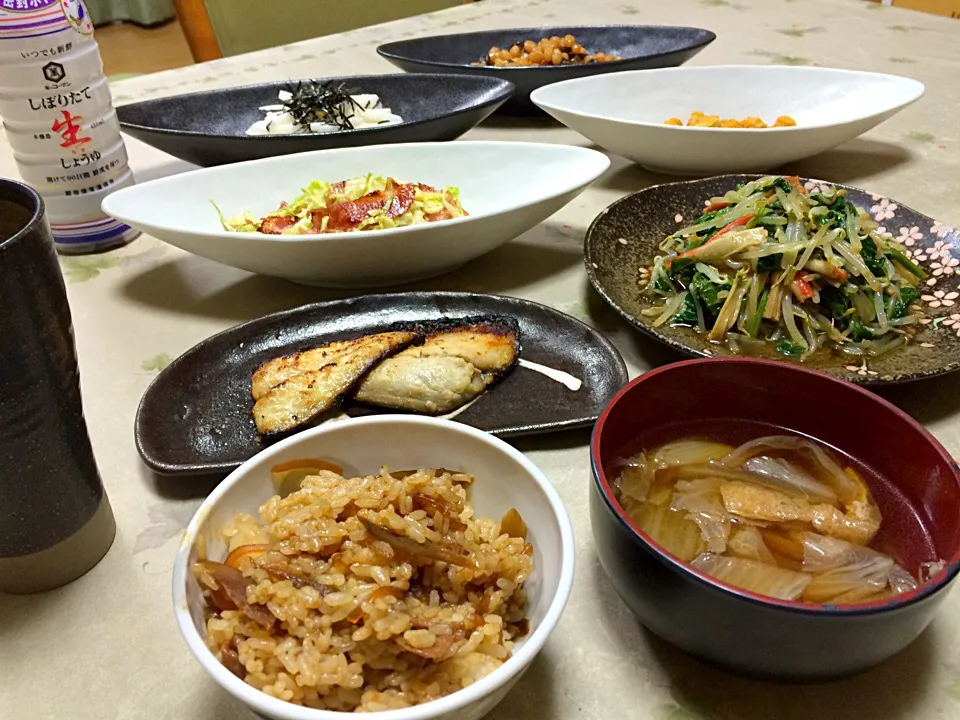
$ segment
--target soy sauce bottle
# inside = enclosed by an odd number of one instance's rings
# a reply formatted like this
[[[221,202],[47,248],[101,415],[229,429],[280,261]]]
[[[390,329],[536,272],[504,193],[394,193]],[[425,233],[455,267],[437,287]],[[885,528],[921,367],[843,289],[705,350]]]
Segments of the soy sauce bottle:
[[[98,47],[94,37],[94,29],[82,0],[0,0],[0,115],[23,181],[35,188],[44,199],[57,250],[63,254],[85,254],[120,247],[132,241],[140,232],[105,215],[100,208],[101,200],[112,191],[134,183]]]

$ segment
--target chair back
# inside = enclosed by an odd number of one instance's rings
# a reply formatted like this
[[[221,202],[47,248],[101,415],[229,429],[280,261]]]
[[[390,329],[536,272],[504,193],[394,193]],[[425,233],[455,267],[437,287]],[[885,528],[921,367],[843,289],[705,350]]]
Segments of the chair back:
[[[312,38],[351,30],[448,8],[464,4],[464,0],[360,0],[356,2],[340,0],[204,0],[174,0],[179,19],[196,62],[231,56]]]

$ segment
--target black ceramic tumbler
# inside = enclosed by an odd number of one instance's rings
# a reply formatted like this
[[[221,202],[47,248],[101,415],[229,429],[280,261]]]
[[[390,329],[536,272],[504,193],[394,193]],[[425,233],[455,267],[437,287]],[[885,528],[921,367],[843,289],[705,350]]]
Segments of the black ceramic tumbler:
[[[31,593],[61,586],[83,575],[100,561],[112,544],[116,530],[114,518],[98,472],[83,415],[71,315],[53,240],[40,196],[30,187],[0,178],[0,593]]]

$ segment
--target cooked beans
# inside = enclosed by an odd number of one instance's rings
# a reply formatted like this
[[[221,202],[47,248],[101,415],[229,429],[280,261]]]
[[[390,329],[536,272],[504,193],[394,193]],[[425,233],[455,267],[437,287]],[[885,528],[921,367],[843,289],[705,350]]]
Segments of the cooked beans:
[[[497,47],[491,47],[485,58],[473,64],[501,67],[512,66],[555,66],[567,64],[580,64],[621,60],[619,56],[602,52],[591,54],[578,43],[573,35],[562,37],[543,38],[538,41],[528,40],[504,49]]]
[[[767,125],[761,118],[752,116],[747,117],[742,120],[730,119],[722,119],[716,115],[706,115],[699,111],[693,111],[685,125],[691,127],[748,128],[789,127],[798,125],[792,116],[778,116],[772,126]],[[682,126],[685,124],[678,118],[674,117],[665,121],[666,125]]]

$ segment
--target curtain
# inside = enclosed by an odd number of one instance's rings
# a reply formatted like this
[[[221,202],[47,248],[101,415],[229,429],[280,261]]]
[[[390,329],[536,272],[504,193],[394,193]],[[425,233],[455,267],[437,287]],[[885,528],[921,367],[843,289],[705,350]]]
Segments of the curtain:
[[[172,19],[176,14],[171,0],[85,0],[85,4],[95,26],[118,21],[127,21],[146,26],[152,25]]]

